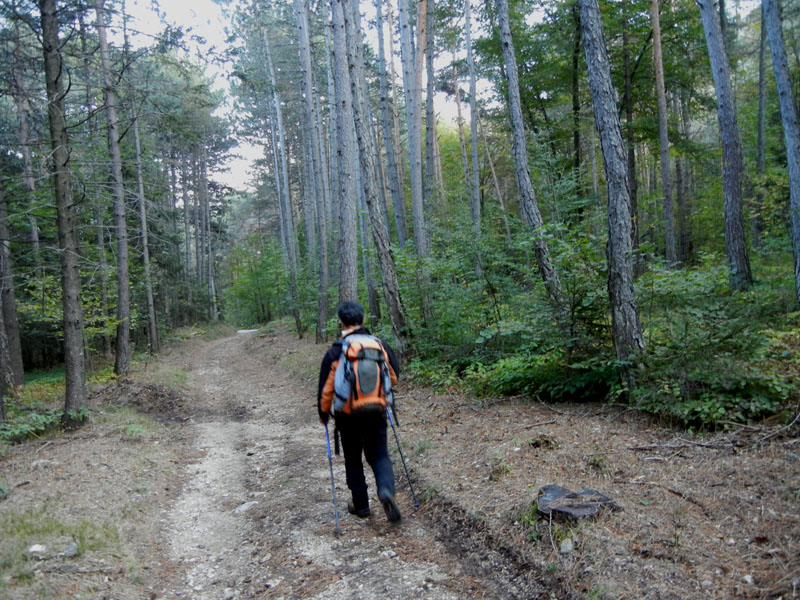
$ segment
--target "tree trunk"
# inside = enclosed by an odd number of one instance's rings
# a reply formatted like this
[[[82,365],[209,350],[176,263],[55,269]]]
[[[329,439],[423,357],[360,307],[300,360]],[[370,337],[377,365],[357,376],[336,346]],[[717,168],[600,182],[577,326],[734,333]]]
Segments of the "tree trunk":
[[[581,36],[580,27],[580,13],[576,2],[572,7],[572,12],[574,27],[574,32],[571,75],[572,114],[573,124],[573,170],[576,183],[576,189],[578,200],[581,200],[584,196],[581,173],[581,166],[582,160],[581,156],[580,113],[580,100],[579,77],[580,40]]]
[[[627,146],[627,159],[626,164],[630,198],[630,211],[632,226],[632,244],[634,252],[638,251],[640,244],[640,237],[641,227],[638,217],[638,201],[637,197],[638,187],[636,169],[636,159],[633,120],[633,98],[632,71],[630,63],[630,55],[627,19],[627,12],[628,0],[623,0],[622,9],[623,62],[624,72],[624,102],[626,118],[625,139]],[[639,260],[635,264],[640,264]]]
[[[658,0],[650,0],[650,18],[652,30],[654,69],[655,73],[661,171],[663,202],[665,245],[666,260],[669,265],[677,265],[678,259],[675,238],[674,213],[672,198],[672,188],[670,166],[668,130],[667,103],[661,43],[660,18]]]
[[[18,24],[14,25],[14,39],[13,96],[17,112],[19,124],[19,138],[23,160],[24,185],[30,210],[28,212],[28,220],[30,228],[30,240],[37,277],[42,276],[39,233],[37,219],[33,210],[36,206],[35,195],[35,182],[30,144],[30,137],[28,121],[30,113],[30,108],[24,83]]]
[[[339,303],[358,299],[357,278],[357,193],[356,176],[354,169],[356,159],[352,93],[346,48],[347,43],[343,0],[331,0],[334,59],[335,94],[338,150],[337,158],[340,183],[339,194],[339,258],[340,262]]]
[[[797,300],[800,301],[800,129],[795,101],[792,90],[792,84],[784,44],[778,0],[763,0],[764,15],[767,28],[784,132],[790,193],[790,222],[795,274],[795,291]]]
[[[469,200],[470,210],[474,220],[474,217],[472,182],[470,172],[464,132],[464,122],[462,110],[460,85],[458,79],[458,72],[456,64],[456,56],[454,52],[453,57],[453,65],[452,69],[453,73],[454,96],[457,110],[457,120],[456,122],[460,147],[466,195]]]
[[[377,37],[378,41],[378,78],[380,98],[381,124],[387,163],[387,172],[393,207],[399,247],[404,247],[407,235],[406,229],[405,206],[402,187],[402,179],[398,168],[397,157],[399,149],[395,144],[395,139],[390,128],[388,90],[383,28],[382,0],[375,0]]]
[[[762,2],[758,70],[758,106],[757,129],[757,148],[756,171],[758,179],[754,199],[754,204],[750,218],[752,243],[757,248],[761,247],[763,225],[761,214],[763,202],[762,181],[760,181],[765,171],[765,145],[766,123],[766,69],[765,62],[767,33],[764,12],[764,6]]]
[[[472,177],[472,184],[469,188],[470,192],[470,208],[473,225],[473,230],[476,241],[480,241],[482,229],[481,201],[479,167],[479,155],[478,118],[476,75],[474,63],[471,39],[471,0],[465,0],[465,23],[464,27],[468,69],[470,81],[470,110]],[[480,251],[476,258],[476,275],[481,276],[482,271]]]
[[[111,161],[112,190],[114,199],[114,223],[117,239],[117,321],[115,351],[115,373],[120,377],[125,377],[128,373],[130,365],[130,323],[131,315],[129,269],[129,257],[124,184],[122,172],[122,161],[120,149],[116,94],[107,40],[105,18],[103,13],[105,0],[94,0],[96,15],[96,22],[102,65],[109,153]]]
[[[7,204],[2,174],[0,174],[0,311],[3,319],[6,338],[6,345],[7,359],[0,361],[1,365],[7,366],[10,374],[10,382],[13,387],[24,385],[24,373],[19,324],[17,310],[12,260],[10,248],[10,233]]]
[[[156,353],[160,350],[151,271],[148,232],[148,222],[141,161],[141,144],[138,125],[138,117],[133,120],[133,127],[136,161],[138,198],[143,258],[144,279],[148,314],[148,329],[151,353]]]
[[[387,13],[387,21],[390,34],[388,37],[389,43],[389,61],[390,67],[389,71],[391,95],[392,128],[394,148],[396,148],[397,178],[403,199],[401,215],[402,219],[403,238],[404,242],[400,245],[404,247],[408,237],[407,215],[405,206],[404,179],[405,168],[400,135],[400,121],[398,96],[396,83],[397,77],[394,58],[395,54],[394,47],[394,32],[395,30],[391,3],[389,3]]]
[[[625,152],[617,109],[617,96],[611,80],[610,67],[603,38],[601,17],[597,0],[580,0],[583,43],[597,128],[601,143],[607,185],[609,234],[607,243],[608,285],[612,317],[612,334],[617,357],[621,360],[634,359],[646,348],[640,325],[633,283],[633,272],[630,203]],[[632,378],[629,370],[625,376],[631,384]]]
[[[682,265],[687,265],[691,260],[692,249],[691,238],[691,210],[687,184],[688,174],[686,167],[686,161],[683,156],[677,156],[676,161],[676,185],[677,211],[677,232],[678,258]],[[680,134],[687,139],[689,134],[688,125],[684,117],[685,111],[685,103],[675,94],[674,99],[674,112]]]
[[[729,282],[732,293],[752,286],[752,278],[744,231],[742,204],[742,175],[743,169],[741,147],[729,66],[723,43],[718,16],[714,8],[713,0],[697,0],[701,14],[717,97],[718,116],[722,149],[722,162],[724,197],[725,240],[729,266]]]
[[[520,191],[520,205],[524,218],[534,234],[534,251],[538,268],[549,298],[563,315],[567,312],[568,308],[558,275],[551,261],[547,244],[542,232],[543,222],[535,196],[530,176],[528,161],[527,143],[522,114],[517,67],[510,27],[507,0],[497,0],[498,17],[508,90],[509,112],[511,121],[513,150],[517,180]]]
[[[408,144],[414,238],[417,255],[422,258],[428,256],[428,239],[426,229],[423,200],[422,179],[421,118],[421,90],[419,75],[422,66],[415,59],[412,28],[409,19],[408,0],[399,0],[401,47],[401,57],[403,69],[403,79],[405,90],[405,108],[408,133]],[[418,31],[418,44],[425,39]]]
[[[70,165],[70,150],[65,113],[61,48],[58,32],[56,0],[40,0],[41,24],[49,123],[52,152],[54,186],[57,215],[61,273],[65,369],[65,401],[64,420],[67,424],[81,419],[76,412],[86,407],[87,401],[83,339],[84,334],[81,301],[81,284],[78,261],[79,250],[73,201]]]
[[[328,204],[328,190],[324,180],[325,167],[322,159],[321,144],[320,117],[316,102],[317,93],[313,82],[307,6],[304,0],[294,0],[294,6],[298,38],[298,46],[305,99],[305,108],[306,118],[309,125],[309,146],[314,183],[316,230],[318,234],[318,249],[319,288],[316,333],[316,343],[324,342],[328,315],[328,290],[329,280],[327,234],[327,222],[325,208]]]
[[[5,394],[8,388],[11,387],[11,375],[3,368],[10,363],[7,342],[3,312],[0,310],[0,425],[4,422],[6,417],[5,412]],[[0,268],[3,268],[3,258],[0,254]]]
[[[433,16],[435,4],[435,0],[426,0],[425,5],[427,13],[425,17],[426,22],[424,55],[427,75],[426,84],[426,92],[425,111],[426,115],[425,144],[424,195],[423,202],[429,216],[434,213],[434,206],[438,203],[436,199],[438,195],[435,161],[435,138],[437,134],[434,107],[434,80],[435,76],[434,63],[434,21]]]
[[[283,207],[287,236],[286,243],[288,252],[290,293],[292,304],[292,312],[295,322],[296,330],[298,337],[302,338],[303,332],[302,322],[300,316],[299,301],[297,285],[297,268],[298,264],[296,238],[294,230],[288,171],[288,159],[282,119],[281,102],[278,94],[275,74],[271,54],[269,40],[266,33],[262,33],[267,65],[271,84],[275,117],[279,144],[281,173],[280,200]]]
[[[378,205],[373,163],[374,149],[370,147],[369,124],[367,120],[366,81],[363,69],[364,62],[361,45],[362,35],[359,21],[357,0],[334,0],[334,15],[343,12],[341,17],[335,17],[334,23],[343,16],[345,26],[347,54],[346,58],[350,68],[349,77],[351,82],[352,112],[362,176],[361,180],[364,200],[367,205],[371,228],[380,266],[383,291],[398,351],[402,355],[405,349],[406,333],[405,311],[402,304],[388,232],[381,217]]]

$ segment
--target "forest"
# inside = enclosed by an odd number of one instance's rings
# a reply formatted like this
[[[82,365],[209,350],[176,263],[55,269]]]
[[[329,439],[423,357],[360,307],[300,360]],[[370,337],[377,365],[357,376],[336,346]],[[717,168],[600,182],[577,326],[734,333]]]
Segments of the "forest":
[[[800,3],[795,0],[729,3],[706,0],[488,0],[225,2],[227,43],[202,62],[192,51],[192,31],[166,23],[157,35],[143,33],[125,0],[2,0],[0,42],[0,434],[5,444],[55,424],[78,425],[87,418],[87,381],[124,381],[137,357],[156,355],[177,329],[201,323],[225,322],[252,328],[287,319],[297,336],[323,342],[336,338],[336,305],[354,298],[365,304],[370,330],[394,344],[413,379],[439,389],[467,389],[477,397],[517,396],[542,400],[622,403],[672,426],[703,432],[770,418],[789,424],[798,408],[800,364]],[[263,150],[247,182],[221,183],[227,162],[243,140]],[[64,405],[55,411],[39,403],[29,384],[55,379]],[[215,89],[208,62],[225,72],[227,91]]]

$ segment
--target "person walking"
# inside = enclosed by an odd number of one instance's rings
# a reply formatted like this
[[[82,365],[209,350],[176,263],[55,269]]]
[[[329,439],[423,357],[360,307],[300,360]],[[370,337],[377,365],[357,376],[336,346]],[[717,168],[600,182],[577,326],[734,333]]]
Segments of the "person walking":
[[[376,483],[378,497],[389,521],[396,522],[401,521],[401,514],[394,497],[395,491],[394,473],[387,445],[387,431],[386,410],[352,414],[336,412],[336,435],[340,436],[345,461],[346,481],[353,499],[348,503],[348,512],[364,519],[371,515],[367,486],[362,459],[362,454],[372,469]],[[320,370],[317,400],[317,406],[320,420],[325,426],[334,410],[336,372],[349,336],[368,336],[378,341],[384,352],[392,385],[396,383],[400,370],[397,358],[389,345],[371,335],[364,325],[364,309],[358,302],[346,301],[339,306],[337,313],[342,330],[340,339],[334,342],[323,358]]]

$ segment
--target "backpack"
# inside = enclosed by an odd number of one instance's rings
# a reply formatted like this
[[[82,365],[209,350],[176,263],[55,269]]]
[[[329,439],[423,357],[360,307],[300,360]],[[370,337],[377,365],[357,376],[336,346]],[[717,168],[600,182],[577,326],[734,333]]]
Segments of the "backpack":
[[[343,340],[341,354],[334,378],[334,415],[344,414],[348,415],[374,413],[382,413],[393,404],[391,381],[387,355],[380,341],[372,336],[361,334],[349,335]]]

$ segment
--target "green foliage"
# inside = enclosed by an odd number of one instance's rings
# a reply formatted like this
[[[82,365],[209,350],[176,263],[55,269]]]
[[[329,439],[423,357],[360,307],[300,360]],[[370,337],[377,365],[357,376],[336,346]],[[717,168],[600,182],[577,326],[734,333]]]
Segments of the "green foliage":
[[[571,363],[565,360],[563,351],[553,351],[543,354],[518,354],[501,359],[487,367],[478,363],[470,367],[467,372],[467,377],[471,384],[482,394],[495,396],[500,395],[521,395],[549,400],[573,400],[594,401],[606,399],[620,388],[620,363],[614,359],[595,358]]]
[[[800,354],[797,342],[799,313],[783,313],[791,303],[791,286],[778,286],[779,279],[756,286],[752,290],[732,296],[727,295],[726,271],[721,267],[709,267],[686,273],[678,273],[665,269],[653,269],[642,280],[649,313],[647,337],[650,350],[630,397],[636,407],[682,425],[707,428],[723,421],[743,422],[774,414],[789,399],[798,395],[798,380],[791,366]]]

